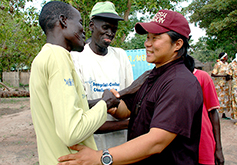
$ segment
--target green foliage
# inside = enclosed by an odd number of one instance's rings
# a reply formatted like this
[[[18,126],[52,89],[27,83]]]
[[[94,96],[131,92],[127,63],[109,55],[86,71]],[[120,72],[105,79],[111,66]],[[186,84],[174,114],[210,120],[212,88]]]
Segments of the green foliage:
[[[202,62],[211,62],[216,61],[217,58],[218,60],[218,56],[221,51],[222,53],[222,50],[220,49],[215,50],[215,51],[207,49],[207,43],[206,45],[207,39],[208,38],[203,37],[198,39],[200,40],[195,44],[190,44],[190,48],[191,47],[189,51],[189,54],[195,58]]]
[[[207,39],[206,37],[206,42],[207,46],[206,49],[215,51],[219,49],[226,52],[231,56],[233,57],[236,52],[237,48],[237,28],[236,30],[237,24],[237,1],[235,0],[194,0],[187,8],[183,10],[192,14],[190,18],[190,22],[200,25],[198,26],[206,30]]]
[[[0,13],[1,17],[0,22],[0,73],[4,71],[9,71],[13,68],[18,69],[24,66],[30,67],[31,64],[34,58],[38,53],[45,42],[46,38],[38,23],[38,14],[35,8],[33,7],[26,9],[25,8],[26,3],[33,0],[2,0],[0,3]],[[184,0],[158,0],[110,0],[115,4],[116,10],[119,14],[125,20],[119,22],[119,28],[117,32],[116,36],[111,45],[118,47],[122,47],[126,49],[144,48],[144,36],[135,35],[135,38],[129,41],[125,42],[125,40],[128,34],[133,31],[136,22],[141,21],[148,19],[154,15],[160,8],[167,9],[175,9],[176,3]],[[79,10],[81,14],[84,23],[84,27],[86,34],[86,38],[89,38],[91,34],[88,27],[89,23],[89,18],[90,12],[95,3],[102,0],[60,0],[70,4]],[[143,13],[143,17],[137,18],[137,12]],[[44,3],[45,3],[45,0],[40,0]]]
[[[11,68],[15,68],[17,69],[26,66],[30,67],[32,61],[39,51],[45,41],[45,37],[42,32],[38,24],[38,14],[36,13],[36,9],[32,7],[26,10],[24,8],[26,1],[22,0],[23,1],[16,1],[6,0],[1,3],[0,13],[3,19],[0,20],[0,59],[1,63],[0,66],[0,71],[10,71]]]
[[[145,41],[147,36],[145,35],[140,35],[136,33],[134,37],[130,38],[132,39],[125,42],[121,45],[122,48],[126,50],[135,49],[140,49],[145,48],[144,44],[144,40]]]
[[[120,21],[119,24],[119,28],[116,34],[116,36],[111,45],[113,46],[120,47],[123,45],[127,35],[131,32],[132,32],[136,22],[144,20],[144,16],[138,19],[136,13],[139,12],[145,15],[145,14],[149,13],[149,17],[153,17],[153,16],[158,10],[162,8],[165,9],[174,9],[177,2],[184,1],[182,0],[158,0],[160,1],[154,0],[109,0],[114,3],[116,10],[121,17],[124,18],[124,21]],[[89,18],[90,12],[95,3],[100,1],[102,0],[97,0],[93,1],[89,0],[63,0],[61,1],[66,2],[70,4],[79,10],[81,14],[84,23],[84,27],[86,34],[86,38],[89,38],[91,34],[88,27],[89,23]]]

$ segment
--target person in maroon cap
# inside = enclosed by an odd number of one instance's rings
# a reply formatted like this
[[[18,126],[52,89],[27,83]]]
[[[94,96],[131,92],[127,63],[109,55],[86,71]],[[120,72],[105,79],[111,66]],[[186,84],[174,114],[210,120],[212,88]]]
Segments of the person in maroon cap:
[[[150,73],[147,79],[136,93],[128,95],[121,96],[131,113],[128,131],[128,142],[118,146],[102,151],[96,151],[84,146],[77,145],[70,148],[80,152],[74,154],[59,157],[60,165],[67,164],[108,164],[152,164],[171,165],[175,164],[184,165],[194,165],[198,164],[198,154],[201,126],[202,107],[203,103],[202,90],[198,81],[185,65],[191,62],[187,57],[187,53],[190,30],[188,23],[184,16],[176,12],[167,10],[160,10],[149,23],[137,23],[134,28],[138,34],[147,34],[147,38],[144,44],[146,48],[147,62],[156,64],[154,68]],[[124,117],[125,111],[115,111],[115,117]]]

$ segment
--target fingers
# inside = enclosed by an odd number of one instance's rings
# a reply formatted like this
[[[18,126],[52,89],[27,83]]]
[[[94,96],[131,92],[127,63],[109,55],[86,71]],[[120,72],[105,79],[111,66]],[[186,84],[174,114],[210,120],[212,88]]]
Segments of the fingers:
[[[68,161],[75,160],[75,154],[68,154],[70,155],[65,155],[58,158],[58,161],[61,162]],[[62,165],[61,163],[60,165]]]
[[[83,149],[84,147],[85,149],[85,146],[76,144],[77,145],[70,146],[70,149],[79,151]]]
[[[106,112],[113,116],[116,112],[117,110],[117,108],[115,107],[113,108],[111,108]]]
[[[115,96],[115,97],[119,98],[120,96],[119,92],[114,89],[111,89],[110,92],[112,92]]]
[[[105,101],[107,105],[107,109],[109,109],[113,107],[117,107],[119,105],[120,101],[118,98],[116,98],[114,94],[108,90],[106,90],[108,89],[104,90],[104,92],[102,96],[102,100],[103,100]],[[115,94],[116,92],[112,90]]]
[[[77,155],[75,154],[67,154],[69,155],[65,155],[58,158],[58,161],[61,162],[73,160],[75,160]],[[70,149],[79,151],[85,148],[85,146],[81,145],[75,145],[68,148],[70,148]],[[59,164],[62,165],[64,164]]]

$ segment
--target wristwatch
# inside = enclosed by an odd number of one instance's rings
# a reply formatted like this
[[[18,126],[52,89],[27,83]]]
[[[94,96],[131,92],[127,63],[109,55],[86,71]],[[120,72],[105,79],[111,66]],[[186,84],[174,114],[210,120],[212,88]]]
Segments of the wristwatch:
[[[106,150],[103,150],[103,153],[101,157],[101,161],[103,165],[112,165],[113,161],[112,154],[111,156],[109,152],[106,148]]]

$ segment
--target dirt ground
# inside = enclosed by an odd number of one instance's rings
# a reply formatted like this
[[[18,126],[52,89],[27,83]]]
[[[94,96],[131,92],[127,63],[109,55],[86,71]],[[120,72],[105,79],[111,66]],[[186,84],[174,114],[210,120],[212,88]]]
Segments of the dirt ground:
[[[38,159],[36,143],[36,138],[31,118],[30,107],[30,103],[29,98],[0,98],[0,159],[0,165],[38,165]],[[233,125],[233,121],[221,119],[222,145],[225,158],[225,165],[237,165],[237,126]]]

